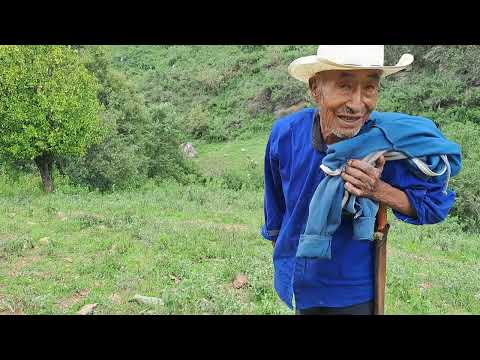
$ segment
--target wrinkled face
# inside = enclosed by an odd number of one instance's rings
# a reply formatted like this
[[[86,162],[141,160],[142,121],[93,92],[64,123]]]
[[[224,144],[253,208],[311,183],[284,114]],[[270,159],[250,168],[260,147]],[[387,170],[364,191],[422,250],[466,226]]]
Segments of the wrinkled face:
[[[319,73],[310,79],[310,90],[320,110],[322,133],[326,134],[330,133],[341,139],[353,137],[357,134],[372,112],[377,104],[379,91],[379,84],[381,72],[378,70],[357,70],[349,71],[333,70]]]

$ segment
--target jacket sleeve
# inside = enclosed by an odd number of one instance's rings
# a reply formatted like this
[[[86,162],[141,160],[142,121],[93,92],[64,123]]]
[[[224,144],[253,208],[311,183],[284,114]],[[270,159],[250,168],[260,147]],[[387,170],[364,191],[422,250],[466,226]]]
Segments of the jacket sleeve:
[[[285,202],[283,193],[282,184],[279,168],[279,162],[278,157],[275,152],[275,141],[274,132],[272,131],[266,147],[264,163],[264,223],[261,229],[261,235],[266,239],[275,242],[281,229],[283,217],[285,212]]]
[[[444,189],[446,178],[440,181],[425,177],[423,179],[412,173],[408,168],[409,165],[403,160],[388,162],[385,166],[382,178],[391,185],[405,192],[410,202],[411,206],[415,209],[417,216],[412,218],[402,214],[392,209],[395,216],[399,219],[405,222],[416,225],[435,224],[443,221],[447,216],[455,201],[455,192],[448,190],[445,194]]]

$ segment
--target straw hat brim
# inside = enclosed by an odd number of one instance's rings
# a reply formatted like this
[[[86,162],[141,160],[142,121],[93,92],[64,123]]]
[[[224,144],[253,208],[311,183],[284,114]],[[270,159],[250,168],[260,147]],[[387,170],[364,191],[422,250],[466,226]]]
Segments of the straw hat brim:
[[[289,65],[288,70],[290,75],[299,80],[308,84],[309,79],[314,75],[319,72],[330,70],[353,70],[374,69],[382,71],[381,77],[385,77],[403,70],[413,62],[414,58],[412,54],[403,54],[398,63],[394,66],[364,66],[340,64],[336,63],[324,58],[317,57],[316,55],[303,57],[295,60]]]

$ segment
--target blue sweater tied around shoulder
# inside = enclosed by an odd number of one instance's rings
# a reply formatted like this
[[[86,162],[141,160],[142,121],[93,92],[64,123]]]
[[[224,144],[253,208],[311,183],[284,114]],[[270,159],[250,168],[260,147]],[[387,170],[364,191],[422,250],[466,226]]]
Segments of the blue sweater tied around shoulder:
[[[353,240],[373,240],[375,220],[378,209],[378,203],[368,198],[354,196],[345,191],[344,182],[340,174],[350,159],[363,159],[373,163],[378,156],[383,154],[387,160],[408,159],[409,169],[415,175],[425,179],[431,176],[431,181],[445,182],[445,191],[450,177],[457,175],[461,168],[461,151],[459,145],[446,139],[432,121],[425,118],[396,113],[373,112],[367,122],[357,136],[328,146],[327,154],[323,159],[321,168],[328,175],[319,184],[310,202],[308,219],[304,233],[300,237],[296,257],[321,258],[331,258],[331,240],[334,233],[340,225],[343,211],[353,216]]]

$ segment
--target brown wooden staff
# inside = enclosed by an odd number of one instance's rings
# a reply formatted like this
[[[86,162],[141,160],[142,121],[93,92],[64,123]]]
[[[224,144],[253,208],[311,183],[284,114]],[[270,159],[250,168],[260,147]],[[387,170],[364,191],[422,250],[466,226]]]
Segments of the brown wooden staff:
[[[387,254],[386,250],[388,230],[390,226],[387,220],[387,208],[385,204],[380,203],[377,215],[374,235],[375,247],[375,272],[374,305],[374,315],[384,315],[384,310],[385,290],[386,284],[386,260]]]

